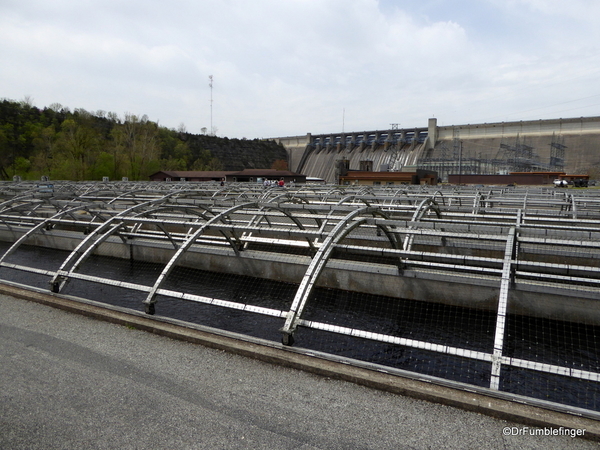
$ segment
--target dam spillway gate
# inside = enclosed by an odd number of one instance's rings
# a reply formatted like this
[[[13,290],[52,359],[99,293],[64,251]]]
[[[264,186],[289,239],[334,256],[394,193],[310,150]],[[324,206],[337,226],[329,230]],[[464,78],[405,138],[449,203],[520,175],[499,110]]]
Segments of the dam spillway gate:
[[[245,183],[224,186],[208,183],[55,183],[50,186],[24,182],[0,184],[0,279],[170,317],[334,355],[447,382],[530,399],[598,418],[600,399],[600,190],[498,187],[477,188],[408,186],[375,188],[310,185],[269,189]]]

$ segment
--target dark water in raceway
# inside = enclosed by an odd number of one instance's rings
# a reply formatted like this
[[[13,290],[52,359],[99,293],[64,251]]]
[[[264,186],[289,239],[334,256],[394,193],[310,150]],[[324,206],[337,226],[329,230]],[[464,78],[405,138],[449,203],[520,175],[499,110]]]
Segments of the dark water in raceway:
[[[302,318],[330,324],[488,353],[492,353],[496,319],[495,312],[318,288],[308,302]],[[491,364],[449,355],[300,327],[295,334],[295,346],[489,388]],[[503,355],[594,372],[600,372],[600,354],[599,350],[600,327],[521,316],[508,315]],[[214,273],[177,267],[162,288],[284,311],[288,311],[298,285],[241,276]],[[280,342],[284,319],[193,302],[172,299],[158,296],[156,306],[156,316],[163,316],[265,339]],[[561,376],[502,366],[500,390],[600,412],[600,383],[576,380]],[[79,272],[105,278],[152,286],[164,265],[105,257],[91,256]],[[61,293],[140,311],[144,310],[145,293],[102,284],[71,279]],[[55,272],[67,256],[68,252],[23,246],[8,261]],[[48,290],[50,277],[0,267],[0,278]],[[9,247],[9,243],[0,243],[0,255]]]

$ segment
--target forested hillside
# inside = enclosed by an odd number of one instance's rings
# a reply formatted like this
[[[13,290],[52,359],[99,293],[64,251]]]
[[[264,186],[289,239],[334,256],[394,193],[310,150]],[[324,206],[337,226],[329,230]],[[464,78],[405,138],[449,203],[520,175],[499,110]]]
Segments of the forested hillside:
[[[221,138],[212,136],[190,134],[182,130],[168,129],[148,120],[146,116],[139,117],[130,114],[120,117],[116,113],[92,112],[81,109],[70,110],[57,104],[40,109],[25,102],[2,100],[0,104],[0,179],[11,179],[15,174],[25,179],[39,179],[44,174],[55,180],[100,180],[105,176],[115,181],[127,176],[131,180],[147,180],[149,175],[159,170],[241,170],[245,168],[270,168],[276,161],[285,160],[287,156],[284,148],[272,141]]]

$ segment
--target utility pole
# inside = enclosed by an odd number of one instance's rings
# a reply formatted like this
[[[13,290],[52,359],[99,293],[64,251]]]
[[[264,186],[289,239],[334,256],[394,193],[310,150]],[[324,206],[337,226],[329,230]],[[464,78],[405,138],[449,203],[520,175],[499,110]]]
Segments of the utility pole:
[[[213,136],[214,135],[213,122],[213,75],[209,75],[209,84],[211,92],[210,101],[210,114],[211,118],[210,125],[211,123],[210,131],[210,135]]]

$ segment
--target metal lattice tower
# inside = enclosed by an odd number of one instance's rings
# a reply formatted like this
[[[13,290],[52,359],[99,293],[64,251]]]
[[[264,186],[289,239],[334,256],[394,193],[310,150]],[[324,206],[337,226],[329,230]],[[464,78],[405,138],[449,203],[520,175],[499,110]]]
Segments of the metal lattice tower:
[[[498,164],[504,165],[505,169],[510,172],[530,172],[543,169],[539,157],[532,146],[526,144],[525,139],[521,140],[520,135],[517,135],[514,145],[507,144],[502,142],[496,158]]]
[[[553,133],[550,152],[550,169],[558,171],[564,171],[565,161],[565,151],[567,147],[564,144],[564,136],[558,135],[558,136],[554,133]]]

